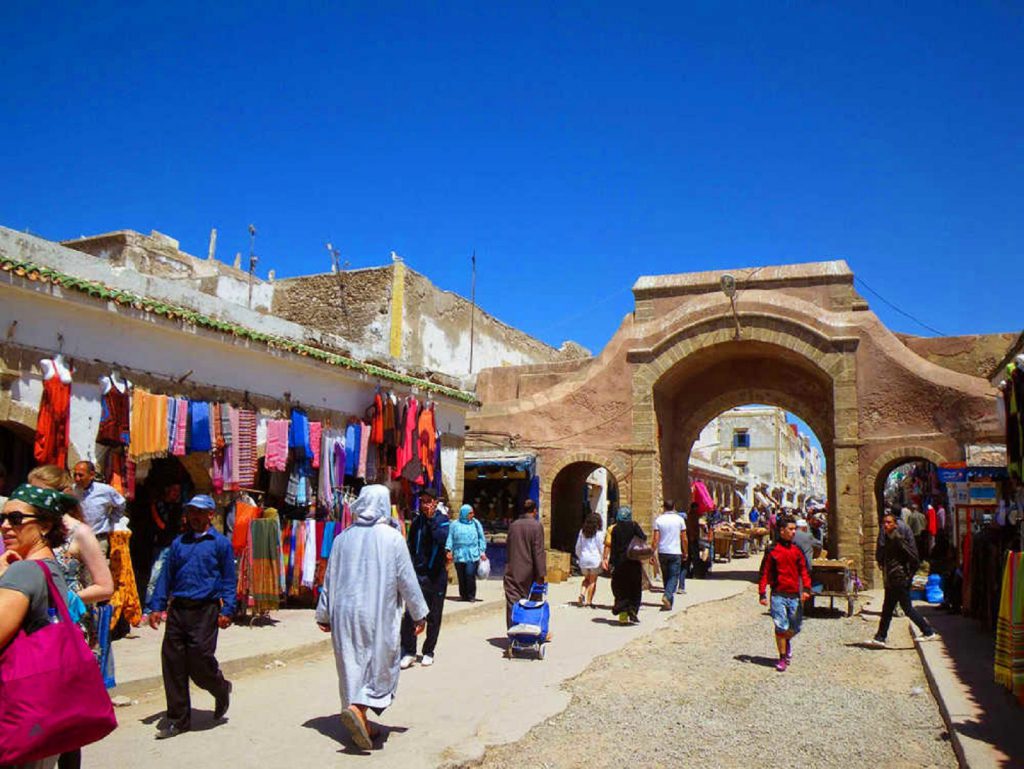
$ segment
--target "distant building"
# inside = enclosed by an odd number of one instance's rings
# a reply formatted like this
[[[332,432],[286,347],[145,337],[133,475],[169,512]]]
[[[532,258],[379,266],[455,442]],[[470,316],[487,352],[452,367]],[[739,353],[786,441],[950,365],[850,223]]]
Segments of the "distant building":
[[[802,507],[811,500],[824,501],[826,493],[825,469],[821,453],[808,436],[800,431],[797,425],[789,422],[785,411],[777,407],[759,406],[733,409],[721,414],[703,429],[691,452],[691,463],[708,464],[734,474],[737,479],[744,481],[744,507],[767,502],[794,507]],[[700,469],[691,467],[691,477],[700,477]]]

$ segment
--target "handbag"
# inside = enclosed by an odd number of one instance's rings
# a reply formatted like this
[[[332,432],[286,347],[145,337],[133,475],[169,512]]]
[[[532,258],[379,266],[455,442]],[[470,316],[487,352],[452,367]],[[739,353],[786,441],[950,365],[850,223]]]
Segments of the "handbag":
[[[653,549],[646,540],[636,535],[634,535],[629,544],[627,551],[627,556],[630,560],[643,561],[650,559],[653,554]]]
[[[46,565],[37,561],[47,580],[50,605],[57,610],[58,620],[29,635],[22,629],[0,654],[0,765],[25,763],[72,751],[102,739],[118,726],[111,701],[104,688],[98,665],[79,628],[75,625]]]

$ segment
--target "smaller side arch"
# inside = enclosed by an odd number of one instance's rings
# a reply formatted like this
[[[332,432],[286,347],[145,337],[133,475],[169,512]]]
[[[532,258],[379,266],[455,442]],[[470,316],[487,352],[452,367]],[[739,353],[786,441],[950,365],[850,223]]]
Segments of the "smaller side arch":
[[[544,524],[545,534],[548,548],[560,543],[564,549],[566,540],[565,521],[555,521],[555,501],[556,482],[563,471],[576,465],[589,469],[587,474],[598,467],[604,467],[609,475],[609,482],[616,490],[618,500],[625,501],[629,499],[629,462],[622,454],[584,451],[578,451],[559,455],[549,463],[543,455],[538,469],[541,477],[540,490],[541,520]]]

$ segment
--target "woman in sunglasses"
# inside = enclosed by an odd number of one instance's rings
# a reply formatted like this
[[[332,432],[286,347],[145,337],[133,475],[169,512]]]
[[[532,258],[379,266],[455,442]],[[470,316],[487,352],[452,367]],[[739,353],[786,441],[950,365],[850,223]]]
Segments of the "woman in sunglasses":
[[[6,550],[0,557],[0,649],[4,648],[22,628],[30,634],[46,626],[50,620],[49,594],[45,577],[34,561],[40,561],[48,568],[61,595],[65,595],[67,591],[63,570],[54,557],[54,548],[63,543],[66,531],[62,520],[65,510],[74,504],[74,498],[57,491],[23,484],[13,492],[0,513],[0,530]]]

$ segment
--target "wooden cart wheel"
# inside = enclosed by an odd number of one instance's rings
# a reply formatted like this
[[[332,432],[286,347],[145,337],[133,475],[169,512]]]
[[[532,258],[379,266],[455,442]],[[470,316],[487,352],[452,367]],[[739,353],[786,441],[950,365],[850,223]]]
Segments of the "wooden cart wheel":
[[[543,644],[539,646],[538,653],[538,659],[543,660],[545,657],[546,649],[545,651],[545,646]]]

